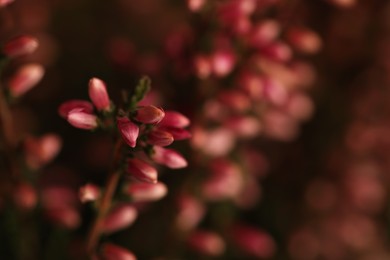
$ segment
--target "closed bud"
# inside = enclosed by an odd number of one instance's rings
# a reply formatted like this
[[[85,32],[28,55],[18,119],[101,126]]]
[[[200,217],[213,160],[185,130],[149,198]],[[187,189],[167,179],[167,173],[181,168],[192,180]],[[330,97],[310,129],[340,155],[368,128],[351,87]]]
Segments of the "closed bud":
[[[237,165],[227,160],[222,159],[218,159],[211,163],[211,172],[210,176],[204,183],[202,188],[203,194],[205,198],[211,201],[217,201],[227,199],[233,199],[237,197],[242,191],[243,185],[243,177],[241,172]]]
[[[188,244],[191,248],[199,253],[210,256],[218,256],[222,254],[224,252],[225,248],[225,244],[220,235],[217,234],[213,232],[202,230],[198,230],[191,234],[188,239]]]
[[[28,91],[38,83],[42,78],[44,74],[44,69],[41,65],[35,64],[29,64],[21,67],[11,78],[8,82],[8,87],[10,92],[12,96],[17,97],[18,97],[22,95]]]
[[[15,0],[0,0],[0,8],[5,6],[13,2]]]
[[[196,227],[201,220],[204,216],[206,211],[205,207],[202,203],[191,196],[186,194],[183,194],[179,196],[177,208],[178,206],[178,212],[177,217],[175,222],[179,229],[186,231],[190,230]]]
[[[157,183],[157,177],[158,179],[157,170],[145,162],[136,158],[130,158],[132,159],[128,159],[128,173],[135,178],[141,181],[151,183]]]
[[[164,165],[172,169],[176,169],[183,168],[187,167],[187,162],[182,155],[175,151],[176,150],[162,148],[164,147],[155,146],[154,148],[154,152],[152,155],[152,159],[156,162],[160,164]]]
[[[64,118],[66,119],[70,111],[75,110],[79,111],[80,112],[84,112],[90,114],[94,113],[93,112],[93,107],[92,103],[89,102],[84,100],[70,100],[61,104],[58,110],[59,115]]]
[[[249,40],[253,47],[260,48],[264,46],[269,44],[276,39],[280,32],[280,26],[276,21],[272,20],[266,20],[254,26],[253,30],[250,35],[250,39]]]
[[[37,195],[35,190],[30,184],[26,183],[21,183],[16,186],[16,188],[13,194],[15,203],[17,207],[23,210],[30,210],[34,208],[36,206],[37,202]]]
[[[189,10],[193,12],[197,12],[198,11],[204,6],[205,2],[205,0],[187,0],[187,5]]]
[[[173,140],[184,140],[190,138],[192,136],[190,132],[186,130],[181,128],[168,127],[164,127],[161,129],[163,129],[170,134],[173,138]],[[159,146],[163,146],[165,145],[161,145]]]
[[[136,219],[138,214],[136,209],[132,206],[128,204],[124,204],[117,206],[110,211],[104,220],[103,226],[102,230],[106,233],[112,233],[125,228],[132,224]]]
[[[272,238],[265,232],[261,230],[248,226],[240,225],[235,225],[232,230],[232,237],[237,246],[243,251],[248,254],[258,258],[271,258],[274,254],[276,250],[276,245]]]
[[[137,109],[135,119],[139,122],[147,124],[154,124],[158,123],[163,119],[165,114],[163,110],[154,106],[150,105],[148,106],[144,106]]]
[[[3,53],[7,56],[12,58],[15,57],[21,56],[32,53],[36,50],[38,46],[38,42],[36,38],[29,36],[19,36],[12,39],[6,43],[3,47]]]
[[[99,187],[93,184],[89,184],[89,183],[80,188],[79,191],[79,197],[81,202],[84,203],[91,201],[95,201],[99,198],[100,194],[100,190]]]
[[[126,193],[131,196],[132,200],[136,202],[143,202],[154,201],[158,200],[162,198],[166,195],[168,191],[166,185],[160,182],[159,182],[155,184],[147,183],[132,183],[127,186],[125,190]]]
[[[179,128],[184,128],[190,125],[190,121],[187,117],[180,113],[175,111],[165,111],[165,116],[159,124],[159,126],[165,126]]]
[[[120,133],[123,139],[129,146],[133,148],[136,146],[136,142],[139,135],[139,129],[138,125],[135,124],[125,117],[120,117],[122,118],[117,118],[117,125]]]
[[[49,162],[58,154],[60,150],[62,145],[62,141],[60,137],[54,134],[47,134],[39,138],[27,137],[24,142],[24,147],[25,151],[26,161],[29,167],[36,169],[44,165]]]
[[[212,66],[210,58],[202,55],[198,55],[200,56],[195,57],[194,62],[194,68],[197,75],[200,79],[205,79],[209,77],[212,71]]]
[[[262,54],[270,59],[282,62],[286,62],[290,60],[292,56],[292,52],[290,47],[286,44],[282,42],[274,42],[262,49]]]
[[[88,130],[92,130],[97,128],[98,127],[98,123],[96,115],[91,114],[80,111],[78,109],[70,111],[67,117],[67,121],[73,126],[77,128]]]
[[[148,137],[147,142],[152,145],[163,146],[167,146],[173,143],[174,139],[173,135],[167,131],[158,130],[154,130],[148,134]]]
[[[223,51],[218,51],[213,54],[211,58],[212,66],[213,71],[216,76],[220,77],[224,77],[231,73],[231,72],[234,68],[236,61],[236,59],[234,55],[231,51],[225,51],[227,50]]]
[[[101,254],[102,258],[97,258],[100,260],[136,260],[136,256],[132,253],[126,249],[111,243],[104,243],[101,248]]]
[[[97,78],[92,78],[89,82],[89,96],[91,100],[97,109],[98,110],[102,110],[106,111],[110,110],[110,100],[107,91],[105,83],[101,80]]]
[[[303,28],[293,28],[289,30],[288,35],[288,39],[289,41],[295,48],[304,53],[312,54],[317,52],[321,49],[322,42],[320,38],[317,34],[310,30]]]

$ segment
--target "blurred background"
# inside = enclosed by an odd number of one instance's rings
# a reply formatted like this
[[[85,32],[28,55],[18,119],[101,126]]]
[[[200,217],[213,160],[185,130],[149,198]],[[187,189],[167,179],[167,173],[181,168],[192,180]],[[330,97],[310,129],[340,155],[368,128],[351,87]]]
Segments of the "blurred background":
[[[46,72],[40,83],[11,106],[16,134],[22,138],[54,133],[61,137],[62,147],[57,157],[34,174],[39,203],[36,208],[27,210],[18,208],[3,191],[0,203],[0,259],[86,259],[83,249],[86,235],[94,217],[93,207],[80,203],[77,195],[79,187],[87,183],[104,184],[111,161],[112,140],[102,131],[90,132],[74,128],[58,115],[58,106],[70,99],[88,99],[88,80],[95,76],[105,81],[110,96],[114,103],[121,99],[121,89],[133,90],[142,75],[151,77],[152,89],[149,98],[158,106],[179,111],[191,120],[192,139],[173,144],[188,160],[188,167],[177,171],[159,167],[160,181],[168,186],[168,195],[159,201],[137,205],[139,216],[130,227],[103,237],[101,241],[110,241],[130,250],[140,259],[349,259],[381,260],[390,259],[389,198],[390,144],[390,47],[390,2],[385,0],[248,0],[179,1],[175,0],[124,0],[108,1],[17,0],[0,8],[0,44],[19,34],[30,34],[38,39],[39,47],[33,54],[11,61],[3,72],[1,80],[5,86],[19,66],[32,62],[42,64]],[[71,211],[46,213],[48,203],[62,203],[61,198],[71,205]]]

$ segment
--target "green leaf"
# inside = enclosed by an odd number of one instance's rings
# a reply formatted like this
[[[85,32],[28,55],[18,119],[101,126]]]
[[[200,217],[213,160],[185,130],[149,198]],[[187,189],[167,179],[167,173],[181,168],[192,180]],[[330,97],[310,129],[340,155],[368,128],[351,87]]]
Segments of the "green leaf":
[[[135,89],[133,94],[130,99],[131,100],[130,104],[130,108],[133,109],[137,106],[137,103],[141,101],[150,90],[151,88],[151,80],[149,77],[145,76],[139,80],[139,81]]]

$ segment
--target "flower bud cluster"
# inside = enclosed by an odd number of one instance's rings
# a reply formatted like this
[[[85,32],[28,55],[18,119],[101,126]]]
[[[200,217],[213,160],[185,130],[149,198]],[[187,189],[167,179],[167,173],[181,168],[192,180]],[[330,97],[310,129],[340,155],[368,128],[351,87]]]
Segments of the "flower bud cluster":
[[[183,140],[191,137],[190,131],[184,129],[190,125],[189,119],[181,113],[174,111],[167,111],[152,105],[146,105],[141,102],[149,88],[149,80],[144,78],[135,89],[134,94],[126,97],[122,108],[117,108],[111,100],[108,93],[105,82],[96,78],[89,80],[89,95],[91,102],[80,100],[70,100],[60,105],[58,112],[64,118],[74,127],[87,130],[106,130],[117,140],[116,144],[117,148],[114,165],[121,174],[120,183],[113,188],[122,187],[121,196],[112,198],[117,204],[110,207],[103,220],[102,224],[98,226],[101,233],[112,233],[130,226],[136,219],[138,215],[138,204],[158,200],[164,197],[168,191],[167,186],[163,183],[158,181],[158,172],[154,164],[160,164],[172,169],[179,169],[187,166],[187,160],[174,149],[168,148],[175,140]],[[80,188],[79,194],[81,202],[93,202],[97,209],[107,202],[107,191],[96,185],[89,183]],[[121,259],[119,255],[125,254],[115,246],[103,246],[103,255],[112,251]]]

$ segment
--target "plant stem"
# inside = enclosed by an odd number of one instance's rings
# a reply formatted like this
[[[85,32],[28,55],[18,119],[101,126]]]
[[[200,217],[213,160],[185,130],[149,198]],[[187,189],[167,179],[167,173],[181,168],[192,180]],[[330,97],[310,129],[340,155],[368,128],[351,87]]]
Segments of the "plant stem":
[[[101,199],[96,218],[93,224],[88,236],[86,250],[87,248],[87,253],[91,256],[93,255],[102,232],[102,227],[104,223],[104,219],[109,210],[111,206],[112,199],[118,183],[119,179],[120,179],[121,171],[119,170],[112,170],[109,175],[106,182],[105,190]],[[116,144],[114,155],[114,169],[117,165],[121,158],[121,153],[122,141],[120,137]]]

